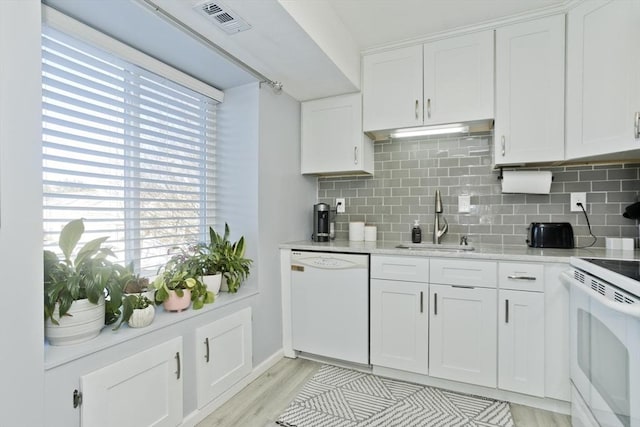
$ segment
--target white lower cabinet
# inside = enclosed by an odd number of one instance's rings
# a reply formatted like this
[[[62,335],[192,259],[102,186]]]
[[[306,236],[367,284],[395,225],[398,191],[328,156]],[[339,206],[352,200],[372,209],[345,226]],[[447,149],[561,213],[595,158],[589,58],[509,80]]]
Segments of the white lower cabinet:
[[[430,311],[429,320],[430,324],[429,345],[429,372],[431,376],[490,387],[496,387],[496,346],[497,342],[496,319],[496,289],[436,284],[430,283]]]
[[[246,308],[233,314],[201,327],[196,330],[196,359],[197,395],[198,408],[202,408],[251,372],[252,368],[252,343],[251,320],[251,308]]]
[[[428,284],[407,282],[391,280],[372,279],[370,284],[371,288],[370,361],[372,365],[383,366],[423,374],[428,374]]]
[[[570,401],[569,372],[569,348],[568,289],[559,281],[559,274],[567,268],[567,264],[451,258],[428,258],[373,255],[371,259],[371,291],[370,360],[372,365],[448,380],[483,386],[534,397],[566,402]]]
[[[500,289],[499,294],[498,345],[498,388],[540,397],[544,397],[545,389],[545,377],[544,314],[544,293],[536,292]]]
[[[159,345],[153,347],[79,378],[82,391],[81,425],[89,427],[138,427],[151,426],[158,427],[179,425],[183,419],[182,338],[178,337]]]

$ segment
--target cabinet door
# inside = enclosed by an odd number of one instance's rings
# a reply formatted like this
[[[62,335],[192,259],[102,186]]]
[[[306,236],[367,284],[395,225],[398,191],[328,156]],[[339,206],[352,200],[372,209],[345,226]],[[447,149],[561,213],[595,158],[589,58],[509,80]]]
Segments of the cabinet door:
[[[565,15],[558,15],[502,27],[496,30],[496,111],[495,132],[495,164],[501,164],[532,162],[555,161],[564,160],[564,53]]]
[[[175,426],[181,423],[183,418],[182,359],[182,338],[180,337],[154,347],[94,372],[80,378],[83,397],[81,408],[81,425],[89,427],[112,427]]]
[[[251,309],[247,308],[196,330],[196,346],[197,396],[198,408],[201,408],[220,395],[241,379],[250,373],[252,369],[252,348]]]
[[[545,358],[544,333],[544,293],[538,292],[499,290],[498,338],[499,342],[498,359],[498,387],[502,389],[536,396],[544,397]]]
[[[571,159],[636,150],[640,150],[640,143],[635,126],[636,115],[640,110],[640,56],[637,51],[640,38],[640,1],[605,1],[597,0],[582,3],[568,12],[567,54],[567,158]]]
[[[496,387],[497,315],[497,306],[496,289],[486,288],[469,288],[446,285],[438,285],[430,284],[429,347],[429,372],[431,376],[490,387]]]
[[[362,133],[362,99],[359,93],[303,102],[301,109],[302,124],[301,129],[301,173],[320,174],[358,172],[373,173],[373,142]]]
[[[422,54],[422,46],[412,46],[404,48],[365,56],[363,60],[363,125],[364,131],[371,131],[423,125],[423,112],[422,97],[423,93]]]
[[[494,114],[493,92],[494,68],[494,42],[493,29],[488,31],[450,38],[424,45],[424,124],[426,125],[486,119],[492,118]]]
[[[370,358],[371,364],[423,374],[428,374],[428,285],[426,284],[387,280],[371,279],[371,353]]]

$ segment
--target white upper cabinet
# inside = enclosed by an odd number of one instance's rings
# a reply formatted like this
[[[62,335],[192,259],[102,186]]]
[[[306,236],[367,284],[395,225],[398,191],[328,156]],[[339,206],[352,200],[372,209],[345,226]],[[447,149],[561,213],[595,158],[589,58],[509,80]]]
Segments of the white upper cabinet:
[[[493,118],[493,73],[494,67],[493,30],[445,39],[422,45],[414,46],[368,55],[363,58],[363,127],[365,131],[372,131]]]
[[[351,94],[303,102],[301,109],[301,173],[306,174],[320,174],[364,173],[373,174],[374,169],[373,158],[373,142],[362,132],[362,101],[360,93]]]
[[[423,51],[424,65],[424,124],[427,125],[488,119],[493,118],[494,108],[493,88],[494,56],[494,31],[490,30],[472,34],[450,38],[426,44]]]
[[[522,163],[557,161],[564,160],[564,135],[565,15],[558,15],[497,28],[496,33],[496,99],[494,159],[496,165]]]
[[[365,56],[363,60],[363,129],[367,131],[417,126],[422,125],[423,121],[423,78],[422,69],[423,63],[422,46],[419,45]]]
[[[640,56],[637,51],[640,38],[640,1],[610,1],[592,0],[580,4],[568,12],[567,49],[567,136],[566,151],[567,159],[609,157],[625,158],[624,152],[635,150],[640,154],[640,141],[638,133],[638,115],[640,111]]]

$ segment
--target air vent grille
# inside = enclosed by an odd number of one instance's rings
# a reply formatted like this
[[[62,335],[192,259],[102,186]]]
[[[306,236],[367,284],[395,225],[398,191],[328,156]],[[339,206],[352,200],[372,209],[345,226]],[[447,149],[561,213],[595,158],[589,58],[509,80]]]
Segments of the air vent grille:
[[[574,280],[592,291],[601,295],[609,300],[624,304],[636,304],[638,301],[630,294],[612,285],[598,279],[577,269],[573,269],[572,273]]]
[[[596,280],[592,279],[591,282],[591,289],[598,293],[602,295],[606,295],[605,288],[604,284]]]
[[[217,4],[209,3],[206,4],[202,5],[202,9],[206,14],[210,15],[214,15],[223,11],[222,10]]]
[[[208,19],[219,28],[226,32],[228,34],[233,34],[248,30],[253,27],[221,1],[216,0],[214,1],[207,1],[195,5],[194,9]]]

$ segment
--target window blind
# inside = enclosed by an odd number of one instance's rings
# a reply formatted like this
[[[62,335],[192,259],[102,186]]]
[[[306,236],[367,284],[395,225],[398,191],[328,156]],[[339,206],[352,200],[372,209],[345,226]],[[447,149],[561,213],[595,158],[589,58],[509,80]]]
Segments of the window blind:
[[[50,28],[44,28],[42,42],[43,118],[43,190],[45,247],[56,251],[59,232],[70,219],[84,218],[86,231],[83,242],[101,236],[111,236],[107,242],[117,255],[117,262],[133,263],[139,273],[152,275],[165,260],[172,247],[206,240],[208,225],[215,226],[216,184],[215,140],[216,122],[216,102],[200,94],[119,59]]]

